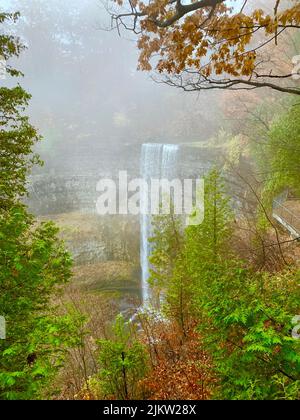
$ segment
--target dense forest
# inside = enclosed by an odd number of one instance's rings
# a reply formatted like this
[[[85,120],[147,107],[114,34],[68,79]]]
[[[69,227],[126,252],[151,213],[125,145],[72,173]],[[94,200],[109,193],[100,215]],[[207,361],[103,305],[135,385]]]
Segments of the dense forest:
[[[92,274],[103,276],[105,284],[120,281],[120,276],[132,286],[139,249],[133,238],[134,230],[114,220],[103,219],[104,226],[88,228],[88,216],[71,221],[71,216],[64,216],[64,230],[56,222],[59,216],[37,215],[30,205],[29,183],[32,173],[41,174],[51,159],[55,160],[62,149],[48,142],[52,148],[50,155],[41,147],[43,132],[31,124],[28,112],[31,96],[22,86],[22,72],[18,68],[18,61],[31,50],[14,30],[19,21],[26,26],[21,14],[0,9],[0,54],[6,77],[0,79],[0,314],[6,325],[5,338],[0,324],[0,400],[15,400],[296,400],[300,398],[300,131],[300,33],[300,6],[298,1],[233,2],[217,0],[190,2],[156,0],[146,3],[129,0],[129,6],[120,1],[110,2],[106,12],[112,16],[112,30],[136,37],[139,51],[138,67],[142,71],[151,72],[155,89],[182,90],[184,98],[196,92],[200,101],[190,103],[181,116],[177,108],[169,109],[174,122],[163,134],[171,136],[185,125],[193,127],[191,136],[185,129],[179,134],[197,149],[206,148],[217,156],[204,176],[204,221],[199,224],[182,224],[182,218],[174,212],[152,216],[150,268],[148,281],[151,297],[145,306],[132,293],[125,304],[116,290],[102,291],[90,288]],[[79,263],[67,243],[70,236],[75,241],[82,241],[84,219],[87,234],[105,242],[107,261],[95,265]],[[204,139],[196,109],[206,107],[200,95],[209,95],[213,89],[212,115],[202,124],[211,125],[214,117],[217,121],[213,129],[208,127]],[[132,128],[119,113],[116,136],[131,135]],[[142,137],[143,126],[137,109],[137,127]],[[147,126],[147,143],[152,134],[150,122]],[[84,115],[86,127],[89,123],[88,115]],[[109,128],[105,127],[103,136],[108,135]],[[71,135],[66,141],[73,147]],[[49,126],[56,125],[54,116]],[[63,133],[57,142],[64,142]],[[152,129],[157,133],[159,124]]]

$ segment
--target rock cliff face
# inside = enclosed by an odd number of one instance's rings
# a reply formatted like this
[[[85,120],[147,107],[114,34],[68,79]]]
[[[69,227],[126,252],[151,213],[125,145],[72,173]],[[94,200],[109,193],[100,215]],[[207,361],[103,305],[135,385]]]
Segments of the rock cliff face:
[[[100,216],[96,214],[86,214],[79,212],[71,212],[67,213],[39,217],[40,221],[51,219],[60,227],[60,234],[72,256],[76,265],[85,265],[110,261],[127,261],[138,265],[139,257],[139,228],[138,219],[133,216]]]
[[[29,197],[27,201],[30,211],[38,216],[53,219],[61,227],[63,237],[66,241],[68,248],[72,253],[77,264],[89,264],[95,262],[118,260],[139,260],[139,216],[97,216],[96,211],[96,202],[100,194],[96,189],[97,183],[102,179],[107,178],[115,180],[117,187],[119,171],[127,170],[129,180],[140,177],[140,147],[127,147],[122,149],[123,157],[118,154],[109,161],[108,155],[102,154],[95,156],[95,151],[91,152],[85,151],[80,165],[80,158],[72,174],[67,166],[64,170],[50,171],[38,174],[32,175],[29,181]],[[201,177],[207,173],[213,162],[217,162],[220,152],[216,149],[196,145],[179,145],[178,151],[176,175],[182,179]],[[86,171],[88,162],[90,162],[90,172]]]
[[[73,172],[70,169],[45,172],[40,174],[32,175],[29,181],[29,198],[27,201],[31,212],[37,215],[52,215],[73,212],[79,212],[89,214],[94,214],[96,210],[96,202],[99,195],[95,189],[99,180],[107,178],[115,180],[118,186],[118,177],[119,171],[127,171],[129,180],[140,177],[140,149],[136,147],[124,148],[122,157],[118,155],[109,160],[107,156],[100,155],[96,157],[91,153],[90,158],[91,166],[87,168],[89,160],[88,156],[83,156],[83,163],[74,167]],[[180,178],[193,178],[201,176],[207,173],[213,162],[217,161],[220,155],[220,151],[212,148],[184,145],[180,145],[178,155],[178,168],[177,173]]]
[[[197,144],[183,145],[179,148],[178,159],[178,171],[180,178],[193,178],[202,177],[206,175],[210,169],[214,164],[218,164],[222,155],[222,148],[216,148],[201,146]]]
[[[94,213],[96,202],[96,186],[99,179],[96,174],[59,174],[55,176],[51,174],[39,175],[32,176],[29,181],[29,197],[28,202],[29,208],[35,215],[52,215],[79,211],[83,213]]]
[[[74,263],[74,271],[73,282],[79,287],[88,291],[96,291],[106,293],[117,293],[121,299],[140,299],[140,278],[139,255],[139,221],[126,216],[100,216],[96,214],[86,214],[79,212],[66,213],[39,217],[41,221],[51,219],[59,226],[61,238],[65,241],[66,247],[73,257]]]
[[[36,215],[42,220],[52,219],[61,229],[61,235],[73,257],[75,262],[74,281],[90,290],[113,291],[132,294],[139,298],[140,290],[140,231],[139,216],[127,216],[115,215],[99,216],[96,212],[96,202],[100,194],[96,189],[97,183],[102,179],[108,178],[115,180],[118,186],[119,171],[127,170],[129,181],[134,178],[140,178],[140,147],[125,147],[113,156],[106,153],[86,150],[78,152],[77,161],[73,166],[68,163],[62,170],[61,162],[58,166],[32,175],[29,184],[29,197],[27,201],[31,212]],[[201,177],[206,174],[219,153],[215,150],[195,145],[179,145],[176,173],[181,179]]]

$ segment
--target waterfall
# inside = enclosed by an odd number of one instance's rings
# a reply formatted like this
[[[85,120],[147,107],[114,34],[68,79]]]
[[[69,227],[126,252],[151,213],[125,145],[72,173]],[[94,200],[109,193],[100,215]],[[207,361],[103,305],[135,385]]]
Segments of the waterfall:
[[[179,146],[171,144],[156,144],[145,144],[142,146],[141,159],[141,176],[143,180],[145,180],[150,188],[150,182],[151,178],[161,179],[165,178],[172,179],[176,176],[177,158]],[[141,225],[141,237],[140,250],[141,258],[142,280],[142,295],[143,305],[146,305],[150,298],[150,288],[148,282],[150,269],[149,262],[149,257],[151,253],[151,245],[148,240],[151,236],[151,214],[150,210],[151,206],[150,201],[150,194],[149,190],[141,190],[141,208],[145,210],[142,211],[140,223]]]
[[[177,172],[177,156],[179,148],[179,146],[171,144],[170,144],[163,145],[161,164],[161,178],[165,178],[172,179],[176,176]]]

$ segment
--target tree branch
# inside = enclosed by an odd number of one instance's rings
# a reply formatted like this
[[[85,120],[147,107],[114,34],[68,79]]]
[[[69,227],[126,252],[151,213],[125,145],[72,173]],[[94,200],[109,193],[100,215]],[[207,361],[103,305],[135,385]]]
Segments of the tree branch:
[[[225,0],[201,0],[197,2],[186,5],[183,5],[179,0],[176,2],[176,6],[174,15],[164,21],[157,20],[150,17],[150,20],[156,25],[161,28],[165,28],[172,25],[174,23],[184,16],[189,13],[203,8],[208,7],[212,8],[214,11],[218,4],[224,3]]]

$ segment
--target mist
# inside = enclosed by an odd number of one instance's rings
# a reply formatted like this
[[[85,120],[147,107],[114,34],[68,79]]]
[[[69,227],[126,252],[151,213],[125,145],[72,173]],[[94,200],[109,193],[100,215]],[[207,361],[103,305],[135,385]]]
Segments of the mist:
[[[20,82],[25,89],[32,94],[29,112],[32,123],[38,127],[44,139],[37,149],[46,163],[41,173],[69,173],[74,174],[92,172],[106,168],[107,174],[116,167],[121,170],[129,167],[126,162],[127,152],[137,154],[137,159],[129,164],[139,166],[138,157],[141,144],[146,142],[181,143],[205,141],[212,136],[219,127],[220,121],[216,94],[187,95],[180,91],[154,82],[149,74],[137,71],[138,51],[134,37],[125,32],[120,35],[115,31],[110,31],[110,17],[99,0],[71,0],[63,4],[56,0],[46,1],[42,0],[16,1],[7,1],[7,9],[21,12],[21,19],[10,29],[19,35],[27,47],[16,64],[25,75]]]

